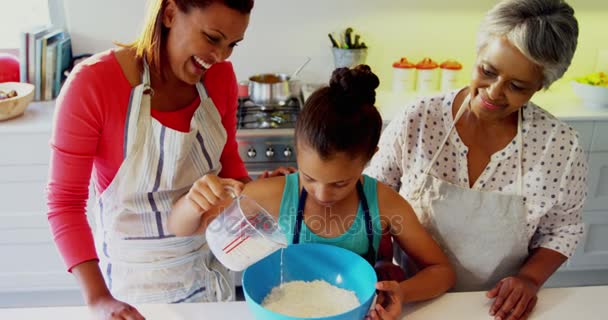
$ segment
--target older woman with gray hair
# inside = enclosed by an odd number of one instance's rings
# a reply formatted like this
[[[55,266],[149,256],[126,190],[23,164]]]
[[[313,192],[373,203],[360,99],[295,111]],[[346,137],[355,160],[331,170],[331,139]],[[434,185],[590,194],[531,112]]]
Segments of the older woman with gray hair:
[[[536,92],[549,86],[563,75],[569,66],[577,45],[578,25],[572,8],[563,0],[503,0],[489,11],[480,27],[475,65],[469,86],[457,91],[422,99],[411,105],[386,128],[381,139],[379,149],[367,170],[367,174],[392,186],[411,203],[424,226],[430,231],[451,259],[457,273],[456,291],[487,290],[487,298],[495,298],[488,312],[497,319],[526,319],[536,304],[537,293],[546,280],[572,255],[583,233],[582,209],[586,194],[587,163],[576,133],[573,129],[530,101]]]

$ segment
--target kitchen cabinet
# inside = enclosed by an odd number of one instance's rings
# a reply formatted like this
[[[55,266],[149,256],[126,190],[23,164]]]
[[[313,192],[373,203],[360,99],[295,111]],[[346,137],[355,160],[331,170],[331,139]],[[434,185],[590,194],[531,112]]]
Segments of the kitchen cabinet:
[[[54,244],[46,216],[46,201],[45,190],[47,181],[49,162],[49,144],[53,106],[53,102],[35,103],[30,105],[22,117],[0,123],[0,209],[0,256],[3,260],[0,264],[0,307],[14,306],[78,304],[82,301],[74,277],[66,271],[65,266]]]
[[[608,210],[606,211],[587,211],[584,216],[584,220],[587,231],[587,235],[580,244],[573,258],[569,261],[568,266],[572,269],[580,268],[581,269],[604,269],[608,264]]]
[[[0,255],[3,261],[0,265],[0,307],[67,305],[83,304],[75,279],[67,272],[53,241],[47,222],[45,190],[49,163],[49,147],[53,102],[36,102],[29,106],[25,115],[20,118],[0,123],[0,240]],[[587,153],[590,165],[589,182],[589,194],[584,211],[584,220],[588,232],[574,255],[548,282],[548,286],[603,284],[608,284],[608,110],[594,112],[584,109],[570,108],[567,114],[553,113],[564,119],[580,133],[580,140]],[[390,119],[387,115],[395,115],[397,110],[390,110],[390,99],[380,93],[378,106],[386,121]],[[91,213],[94,195],[91,191],[88,208]],[[402,108],[406,105],[402,99],[394,108]]]
[[[608,152],[590,152],[588,155],[589,166],[588,185],[588,195],[585,210],[597,210],[608,209]]]

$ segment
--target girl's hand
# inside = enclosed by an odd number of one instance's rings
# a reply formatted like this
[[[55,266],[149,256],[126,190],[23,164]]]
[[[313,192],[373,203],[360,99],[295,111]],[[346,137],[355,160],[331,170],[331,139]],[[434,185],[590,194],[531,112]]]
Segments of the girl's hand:
[[[487,298],[495,298],[495,300],[490,308],[490,315],[495,316],[495,320],[520,320],[527,319],[537,302],[537,293],[540,287],[529,279],[519,276],[511,276],[503,279],[497,283],[495,287],[486,293]]]
[[[367,317],[368,319],[377,320],[389,320],[398,319],[402,312],[402,295],[398,281],[381,281],[376,284],[376,288],[378,291],[378,299],[375,306],[370,311]]]
[[[98,298],[89,304],[89,307],[93,314],[95,319],[102,320],[146,320],[135,308],[128,304],[121,301],[117,300],[108,294]]]
[[[230,193],[225,189],[232,189],[237,197],[242,192],[244,185],[242,182],[232,179],[224,179],[212,174],[207,174],[195,182],[186,195],[186,198],[197,208],[199,212],[205,212],[222,203],[222,201],[230,197]]]

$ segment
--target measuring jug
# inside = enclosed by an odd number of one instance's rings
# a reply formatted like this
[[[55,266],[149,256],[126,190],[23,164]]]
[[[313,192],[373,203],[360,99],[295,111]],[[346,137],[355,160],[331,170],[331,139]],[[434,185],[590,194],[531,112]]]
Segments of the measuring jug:
[[[282,231],[273,216],[251,198],[241,195],[237,197],[233,195],[233,202],[215,219],[207,226],[206,235],[207,243],[215,256],[223,265],[234,271],[241,271],[279,249],[287,246],[286,236]]]

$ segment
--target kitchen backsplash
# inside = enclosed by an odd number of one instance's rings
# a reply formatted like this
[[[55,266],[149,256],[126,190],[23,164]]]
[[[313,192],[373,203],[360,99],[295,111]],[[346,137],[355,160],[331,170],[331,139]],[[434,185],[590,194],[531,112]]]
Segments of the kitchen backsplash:
[[[236,49],[231,58],[239,80],[247,79],[252,74],[263,72],[293,72],[308,56],[313,59],[299,75],[306,82],[326,82],[334,66],[327,32],[337,32],[349,26],[361,34],[369,48],[367,61],[382,79],[381,88],[390,90],[392,78],[392,63],[404,55],[414,62],[428,56],[435,60],[456,59],[464,64],[462,82],[467,80],[474,60],[476,31],[484,12],[497,2],[492,0],[462,0],[457,2],[437,0],[306,0],[257,0],[245,39]],[[102,51],[113,46],[112,41],[128,42],[133,40],[141,26],[145,12],[146,0],[107,0],[103,1],[87,0],[64,0],[68,26],[72,35],[74,48],[77,53]],[[580,0],[570,0],[577,13],[581,30],[578,50],[566,78],[595,71],[598,58],[598,50],[608,48],[608,1]]]

